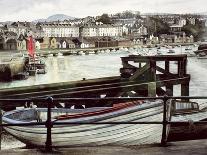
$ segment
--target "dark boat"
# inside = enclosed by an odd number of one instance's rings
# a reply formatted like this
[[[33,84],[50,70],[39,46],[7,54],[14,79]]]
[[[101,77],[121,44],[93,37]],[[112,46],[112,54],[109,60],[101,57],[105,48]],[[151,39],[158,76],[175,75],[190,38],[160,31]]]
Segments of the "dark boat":
[[[16,80],[23,80],[28,79],[29,75],[29,73],[27,72],[23,72],[19,73],[13,76],[13,79]]]
[[[198,103],[194,102],[177,101],[177,100],[172,103],[171,117],[171,121],[174,122],[185,122],[189,123],[185,125],[180,125],[176,124],[170,125],[170,128],[167,141],[178,141],[191,140],[207,138],[207,124],[194,124],[195,121],[206,121],[207,119],[207,109],[200,109]]]
[[[207,44],[202,44],[198,46],[198,50],[193,52],[196,53],[194,54],[198,55],[202,53],[203,56],[203,54],[207,55]]]

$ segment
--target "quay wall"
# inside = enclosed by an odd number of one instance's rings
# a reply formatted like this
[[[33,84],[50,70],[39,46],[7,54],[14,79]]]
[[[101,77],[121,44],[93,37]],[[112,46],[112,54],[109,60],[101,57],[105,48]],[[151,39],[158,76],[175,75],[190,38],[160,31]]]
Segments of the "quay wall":
[[[12,80],[13,76],[18,74],[19,73],[24,71],[25,61],[25,59],[23,58],[12,58],[14,59],[10,59],[10,61],[8,61],[4,62],[4,61],[0,63],[0,80],[4,81],[8,81]]]

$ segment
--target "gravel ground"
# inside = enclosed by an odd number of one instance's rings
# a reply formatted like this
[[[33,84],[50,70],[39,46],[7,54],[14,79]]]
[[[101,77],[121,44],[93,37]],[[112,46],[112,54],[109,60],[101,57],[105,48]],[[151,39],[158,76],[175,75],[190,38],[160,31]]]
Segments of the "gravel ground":
[[[12,136],[7,133],[3,132],[2,137],[1,145],[1,149],[4,150],[16,148],[21,148],[27,146],[16,139]]]

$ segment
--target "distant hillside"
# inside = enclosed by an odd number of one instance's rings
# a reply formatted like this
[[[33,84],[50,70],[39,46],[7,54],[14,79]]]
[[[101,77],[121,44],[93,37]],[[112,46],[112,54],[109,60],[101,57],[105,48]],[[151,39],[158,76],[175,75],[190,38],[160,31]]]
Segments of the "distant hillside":
[[[47,21],[45,22],[59,21],[57,20],[61,21],[75,19],[75,17],[73,17],[63,14],[57,14],[50,16],[46,19],[39,19],[32,21],[35,22],[42,22]]]

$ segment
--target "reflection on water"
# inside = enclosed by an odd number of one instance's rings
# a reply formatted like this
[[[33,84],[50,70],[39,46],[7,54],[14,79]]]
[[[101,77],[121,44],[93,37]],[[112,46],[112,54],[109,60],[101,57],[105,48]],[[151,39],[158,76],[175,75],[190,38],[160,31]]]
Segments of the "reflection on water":
[[[126,56],[130,53],[126,52],[122,52],[118,53],[103,54],[93,55],[87,55],[79,56],[73,55],[69,56],[51,57],[45,58],[45,61],[47,68],[46,67],[47,73],[45,74],[38,74],[35,76],[30,76],[28,79],[24,80],[15,81],[9,82],[1,82],[0,84],[0,88],[5,88],[14,87],[25,86],[42,84],[68,81],[72,81],[81,80],[84,78],[89,79],[102,77],[115,76],[119,75],[119,69],[121,66],[121,56]]]

